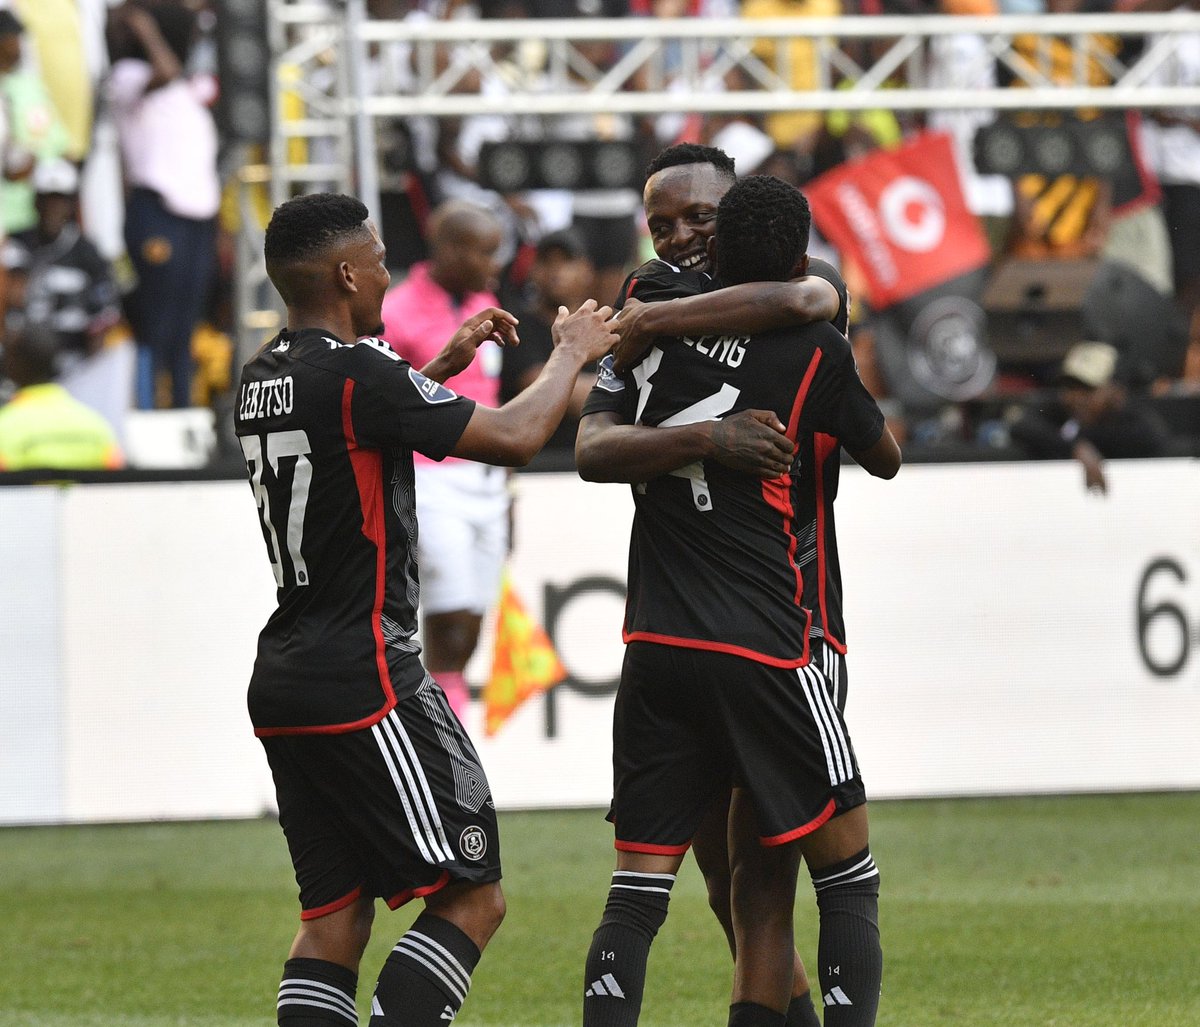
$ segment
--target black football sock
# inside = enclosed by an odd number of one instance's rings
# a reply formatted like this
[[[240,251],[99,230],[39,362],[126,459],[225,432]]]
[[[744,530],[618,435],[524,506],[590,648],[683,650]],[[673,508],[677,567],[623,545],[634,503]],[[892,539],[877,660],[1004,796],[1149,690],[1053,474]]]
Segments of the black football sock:
[[[604,914],[594,935],[585,967],[583,1027],[630,1027],[637,1024],[641,1006],[650,946],[667,915],[670,892],[676,877],[670,874],[650,874],[616,871],[613,875]]]
[[[819,911],[818,967],[824,1006],[824,1027],[873,1027],[878,1007],[883,963],[878,920],[879,872],[867,848],[845,861],[811,872]]]
[[[286,961],[278,994],[277,1011],[277,1023],[282,1027],[321,1027],[358,1025],[355,997],[358,975],[344,966],[323,960],[307,958],[293,958]]]
[[[470,987],[471,975],[480,958],[480,950],[465,933],[448,921],[427,912],[421,914],[392,950],[380,972],[373,997],[369,1027],[445,1027],[459,1011]]]
[[[821,1022],[816,1012],[812,999],[811,992],[804,992],[803,994],[792,997],[786,1015],[786,1027],[821,1027]]]
[[[743,1002],[731,1005],[729,1014],[728,1027],[784,1027],[786,1019],[785,1014],[755,1003]]]

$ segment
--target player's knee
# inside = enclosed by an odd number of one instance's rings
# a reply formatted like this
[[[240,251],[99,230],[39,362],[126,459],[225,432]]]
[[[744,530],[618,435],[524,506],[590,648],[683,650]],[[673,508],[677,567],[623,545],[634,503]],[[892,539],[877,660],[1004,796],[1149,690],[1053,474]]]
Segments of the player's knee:
[[[425,902],[429,911],[453,923],[469,937],[482,949],[501,924],[506,914],[506,903],[501,886],[498,882],[475,884],[463,883],[453,884],[429,897]]]
[[[670,885],[654,887],[632,887],[622,884],[615,884],[610,890],[599,928],[618,926],[629,929],[652,941],[665,921],[668,910]]]
[[[731,880],[727,874],[714,874],[704,878],[708,904],[710,909],[722,925],[728,925],[730,921],[730,894]]]

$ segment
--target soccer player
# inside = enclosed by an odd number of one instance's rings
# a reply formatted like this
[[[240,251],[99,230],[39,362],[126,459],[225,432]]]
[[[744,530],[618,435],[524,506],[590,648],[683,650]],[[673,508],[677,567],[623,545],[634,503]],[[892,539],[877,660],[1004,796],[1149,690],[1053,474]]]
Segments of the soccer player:
[[[515,466],[529,461],[560,422],[580,368],[616,342],[606,322],[612,311],[588,301],[572,314],[562,309],[553,329],[557,346],[537,382],[499,410],[478,405],[439,383],[464,367],[483,340],[498,333],[510,344],[516,341],[512,316],[494,308],[469,319],[422,374],[376,337],[389,278],[378,233],[359,200],[343,195],[313,194],[286,201],[271,216],[264,247],[268,274],[287,307],[287,327],[250,359],[242,371],[235,420],[278,589],[278,607],[261,633],[249,694],[249,713],[273,771],[279,812],[300,887],[301,918],[278,992],[278,1024],[289,1027],[354,1024],[358,965],[369,938],[376,897],[392,908],[421,897],[426,907],[393,950],[379,974],[372,1004],[371,1027],[428,1027],[453,1019],[466,996],[473,969],[504,913],[496,819],[489,787],[474,747],[422,665],[415,637],[418,600],[413,451]]]
[[[638,299],[672,298],[713,288],[711,280],[695,273],[707,269],[719,200],[737,179],[734,160],[717,147],[680,143],[665,149],[649,164],[643,201],[655,251],[666,265],[653,261],[632,273],[621,295],[626,298],[617,331],[623,337],[611,356],[604,359],[606,378],[636,362],[656,337],[768,330],[815,320],[831,320],[844,334],[848,323],[848,298],[839,274],[822,261],[810,261],[809,276],[795,281],[749,283],[665,302],[640,303]],[[578,435],[578,458],[587,478],[635,483],[709,456],[768,478],[780,472],[777,462],[738,463],[758,451],[772,455],[781,435],[748,412],[717,421],[658,429],[623,423],[619,408],[593,400]],[[729,906],[728,795],[713,805],[693,840],[693,852],[705,879],[711,905],[735,954],[736,943]],[[787,1027],[819,1027],[804,966],[797,952],[794,956],[793,996],[788,1011]],[[753,852],[758,841],[743,818],[732,834]],[[831,511],[837,483],[825,492]],[[832,528],[832,515],[823,522]],[[610,396],[601,389],[595,397]]]
[[[741,410],[786,433],[787,447],[761,456],[779,475],[764,483],[713,460],[683,468],[660,463],[634,491],[638,508],[631,543],[626,660],[614,727],[615,821],[619,861],[606,911],[588,957],[584,1024],[635,1024],[650,940],[665,917],[672,878],[708,807],[734,782],[733,825],[752,815],[761,845],[755,855],[732,852],[732,898],[737,960],[730,1024],[785,1024],[792,977],[791,917],[798,860],[803,852],[819,892],[822,975],[838,967],[826,1024],[873,1024],[881,969],[876,918],[878,879],[868,848],[865,795],[840,711],[809,647],[814,615],[802,602],[805,590],[795,530],[816,519],[814,489],[804,489],[792,460],[793,441],[820,433],[842,441],[874,474],[894,475],[900,455],[874,402],[860,384],[845,337],[825,323],[794,330],[702,339],[652,349],[628,379],[601,381],[614,395],[627,394],[636,425],[619,425],[626,456],[640,424],[680,425]],[[785,279],[804,269],[809,217],[803,196],[779,180],[755,178],[736,185],[722,201],[717,248],[722,280]],[[602,474],[582,432],[577,452],[584,477]],[[709,425],[697,437],[720,435]]]

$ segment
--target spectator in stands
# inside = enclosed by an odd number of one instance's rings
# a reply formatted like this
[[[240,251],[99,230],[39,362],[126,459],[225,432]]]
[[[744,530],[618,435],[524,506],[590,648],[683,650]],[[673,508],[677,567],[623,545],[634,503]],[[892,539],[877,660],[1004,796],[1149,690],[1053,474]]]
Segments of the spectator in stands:
[[[62,121],[67,137],[65,157],[78,164],[88,157],[91,146],[95,102],[93,85],[85,54],[84,17],[79,0],[16,0],[15,7],[28,32],[28,42],[36,58],[36,64],[51,102]]]
[[[4,347],[5,372],[17,386],[16,394],[0,411],[0,469],[9,471],[48,468],[70,470],[113,469],[122,467],[124,460],[111,426],[100,414],[76,400],[60,385],[55,383],[60,340],[45,326],[31,326],[9,336]]]
[[[215,227],[220,202],[216,127],[207,103],[213,98],[201,92],[210,80],[194,83],[184,75],[194,34],[194,15],[180,0],[128,0],[110,11],[109,46],[114,63],[107,83],[123,154],[128,192],[124,240],[138,280],[128,299],[126,312],[138,346],[137,402],[144,410],[156,406],[157,379],[162,375],[170,376],[169,406],[192,406],[192,337],[207,300],[215,263]]]
[[[1164,423],[1136,392],[1123,383],[1117,348],[1102,342],[1086,341],[1073,346],[1064,358],[1056,397],[1049,403],[1034,402],[1011,416],[1010,439],[1030,456],[1039,459],[1075,459],[1083,466],[1087,490],[1107,493],[1107,480],[1104,470],[1104,459],[1159,457],[1168,452],[1169,433]]]
[[[58,335],[61,347],[58,366],[64,374],[101,348],[106,332],[119,322],[121,315],[118,295],[111,267],[80,229],[78,196],[79,176],[74,165],[63,159],[40,161],[31,178],[36,195],[37,226],[6,239],[2,259],[9,276],[7,330],[18,331],[28,324],[48,326]]]
[[[528,286],[520,304],[513,309],[520,322],[521,345],[504,349],[501,374],[501,401],[506,402],[535,381],[553,350],[551,329],[560,306],[576,309],[583,301],[594,295],[594,267],[583,242],[573,229],[565,229],[545,235],[537,244],[534,258],[528,273]],[[572,461],[578,421],[582,407],[596,379],[595,365],[589,365],[580,375],[563,421],[547,444],[547,449],[566,456]]]
[[[797,37],[792,39],[759,39],[755,45],[755,53],[779,75],[790,75],[790,88],[801,91],[814,89],[818,87],[815,43],[809,39]],[[766,115],[765,127],[779,148],[793,150],[802,154],[811,154],[823,122],[823,115],[817,111],[783,111]],[[741,11],[743,18],[751,19],[817,18],[839,16],[842,12],[841,0],[743,0]]]
[[[499,594],[500,577],[508,549],[508,509],[507,472],[499,468],[451,457],[440,462],[415,454],[417,516],[421,526],[417,551],[421,577],[425,662],[461,720],[465,715],[469,695],[463,672],[476,647],[484,613]],[[382,303],[383,338],[414,367],[424,367],[465,319],[500,305],[496,295],[501,226],[488,210],[463,200],[451,200],[436,209],[429,220],[430,260],[414,265],[406,279],[388,291]],[[487,339],[468,368],[444,382],[451,389],[486,406],[499,407],[500,345]]]
[[[1147,112],[1142,123],[1142,134],[1147,160],[1161,183],[1163,211],[1169,230],[1175,300],[1190,329],[1190,343],[1185,377],[1200,383],[1200,246],[1196,245],[1200,237],[1200,112],[1193,108],[1167,108]],[[1147,78],[1147,85],[1194,86],[1200,83],[1200,33],[1176,33],[1167,59],[1156,66]],[[1136,9],[1140,11],[1170,10],[1176,6],[1173,0],[1137,0]],[[1196,10],[1197,2],[1190,0],[1176,9]]]
[[[4,178],[0,185],[0,213],[5,233],[10,234],[33,227],[37,220],[33,188],[29,178],[37,161],[62,157],[68,148],[67,131],[52,103],[41,76],[24,60],[23,45],[24,25],[9,8],[0,8],[0,100],[5,108],[9,136]]]

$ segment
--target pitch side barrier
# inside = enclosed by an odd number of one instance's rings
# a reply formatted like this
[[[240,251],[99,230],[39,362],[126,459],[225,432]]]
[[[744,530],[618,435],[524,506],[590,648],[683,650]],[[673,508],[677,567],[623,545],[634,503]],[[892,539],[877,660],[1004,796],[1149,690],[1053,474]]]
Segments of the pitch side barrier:
[[[1200,460],[1171,459],[1110,463],[1108,496],[1089,495],[1073,463],[1007,463],[907,466],[889,483],[848,467],[837,503],[850,643],[849,720],[869,790],[876,798],[1200,789],[1194,739],[1200,719],[1200,542],[1194,519],[1200,504]],[[272,810],[270,773],[246,715],[245,694],[259,629],[274,607],[274,589],[250,490],[244,481],[191,479],[0,488],[0,767],[0,825],[251,816]],[[519,475],[511,579],[522,601],[547,629],[570,676],[550,693],[528,700],[495,736],[484,736],[482,702],[471,702],[468,718],[501,808],[604,806],[609,800],[611,708],[623,651],[620,637],[632,503],[627,487],[584,483],[571,473]],[[490,666],[490,634],[467,671],[473,686],[483,684]]]

